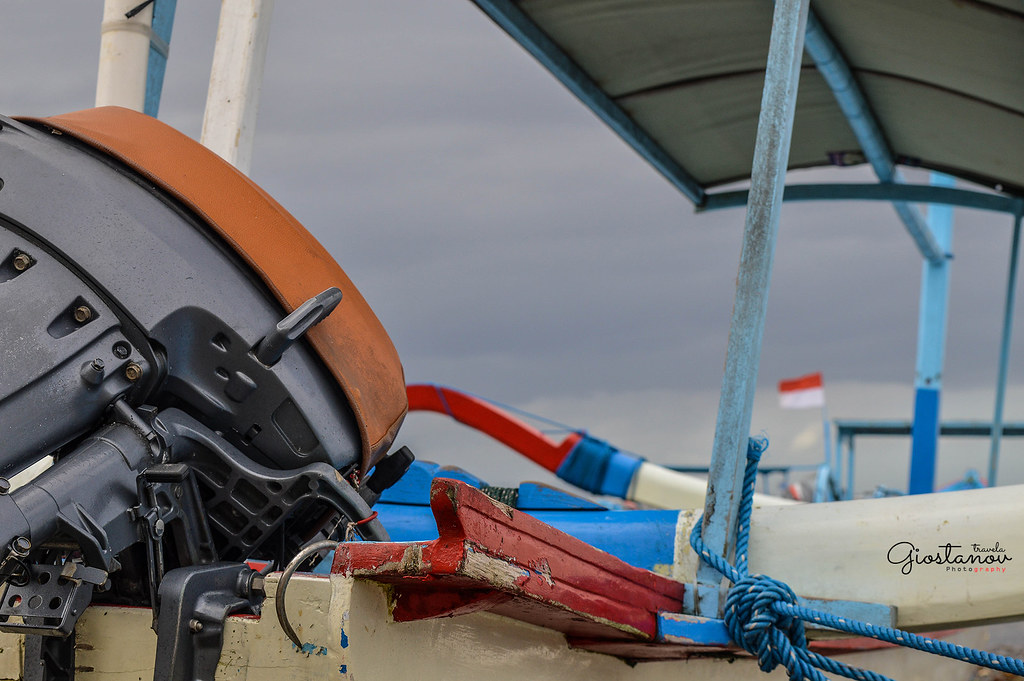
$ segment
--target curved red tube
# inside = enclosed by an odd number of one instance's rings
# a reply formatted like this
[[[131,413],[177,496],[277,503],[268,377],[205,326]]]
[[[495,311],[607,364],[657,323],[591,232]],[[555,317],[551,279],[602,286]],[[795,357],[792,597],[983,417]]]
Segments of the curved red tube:
[[[572,433],[560,442],[554,442],[541,432],[511,415],[484,401],[453,389],[432,384],[407,385],[409,411],[432,411],[447,415],[459,422],[487,435],[520,453],[552,472],[556,472],[564,460],[582,438],[581,433]]]

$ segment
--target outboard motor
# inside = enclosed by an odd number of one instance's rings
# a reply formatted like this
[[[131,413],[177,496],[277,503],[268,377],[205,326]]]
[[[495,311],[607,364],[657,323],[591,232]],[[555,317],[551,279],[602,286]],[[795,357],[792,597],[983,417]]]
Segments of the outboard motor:
[[[282,565],[305,543],[348,528],[368,539],[387,539],[369,508],[381,491],[405,471],[410,455],[385,457],[406,412],[405,386],[397,353],[376,317],[339,266],[296,220],[241,173],[198,144],[152,118],[113,106],[44,119],[0,119],[0,582],[7,586],[0,607],[0,630],[66,636],[90,601],[159,607],[164,577],[170,572],[256,558]],[[41,474],[26,473],[53,461]]]

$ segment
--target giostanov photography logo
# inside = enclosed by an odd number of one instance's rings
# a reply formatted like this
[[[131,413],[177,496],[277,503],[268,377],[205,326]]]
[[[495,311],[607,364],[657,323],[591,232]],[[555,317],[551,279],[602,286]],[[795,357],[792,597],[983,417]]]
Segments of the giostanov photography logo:
[[[965,545],[948,543],[937,545],[936,550],[923,551],[909,541],[901,541],[892,545],[887,552],[887,561],[891,564],[900,566],[900,573],[910,576],[915,566],[944,566],[946,572],[994,573],[1001,574],[1006,572],[1006,564],[1013,559],[997,540],[994,545],[985,545],[978,543],[972,543]]]

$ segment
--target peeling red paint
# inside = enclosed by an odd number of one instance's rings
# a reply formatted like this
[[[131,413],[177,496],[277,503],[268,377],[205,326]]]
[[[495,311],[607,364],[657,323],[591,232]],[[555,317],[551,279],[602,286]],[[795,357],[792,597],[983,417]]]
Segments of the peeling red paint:
[[[685,586],[666,577],[635,567],[547,525],[525,513],[515,512],[462,482],[436,478],[431,491],[431,506],[438,526],[439,538],[432,542],[409,544],[345,543],[335,556],[333,571],[389,584],[401,598],[396,598],[393,616],[398,621],[445,616],[485,610],[548,627],[573,635],[602,640],[653,640],[656,636],[658,610],[680,611]]]

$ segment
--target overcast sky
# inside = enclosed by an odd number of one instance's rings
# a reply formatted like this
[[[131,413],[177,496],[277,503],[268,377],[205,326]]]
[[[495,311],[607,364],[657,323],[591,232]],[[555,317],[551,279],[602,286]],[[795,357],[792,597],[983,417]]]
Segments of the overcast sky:
[[[696,216],[691,205],[467,0],[352,2],[286,0],[275,7],[251,176],[314,232],[341,263],[381,318],[402,356],[408,381],[446,383],[569,423],[659,462],[706,463],[711,447],[744,215],[742,209]],[[782,378],[823,370],[833,418],[911,418],[921,259],[888,205],[793,204],[783,210],[753,428],[769,435],[771,462],[811,462],[822,458],[821,424],[815,411],[783,412],[776,407],[775,383]],[[0,0],[0,113],[49,115],[93,106],[102,1],[52,3]],[[943,410],[946,419],[991,419],[1011,221],[1002,215],[957,211]],[[178,2],[160,119],[198,139],[220,6],[213,0]],[[411,416],[398,441],[410,444],[421,458],[462,465],[497,484],[545,478],[540,470],[432,415]],[[858,489],[904,485],[909,441],[864,440],[858,446]],[[959,478],[967,467],[986,469],[988,446],[983,440],[957,445],[943,440],[939,482]],[[1024,329],[1016,328],[1006,419],[1024,419],[1020,366],[1024,358]],[[1024,482],[1024,447],[1007,442],[1000,482]],[[803,179],[869,179],[863,169],[805,175]]]

